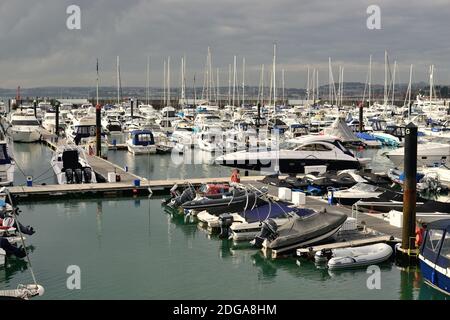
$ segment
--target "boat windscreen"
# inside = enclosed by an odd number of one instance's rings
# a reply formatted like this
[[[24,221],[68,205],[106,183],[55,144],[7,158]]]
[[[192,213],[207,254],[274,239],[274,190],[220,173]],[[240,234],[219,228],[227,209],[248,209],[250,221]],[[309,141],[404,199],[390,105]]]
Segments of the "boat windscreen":
[[[443,240],[444,230],[436,229],[429,229],[426,234],[426,235],[423,246],[423,251],[422,253],[424,257],[432,261],[436,261],[438,257],[439,252]]]
[[[40,123],[36,120],[29,119],[31,120],[12,120],[11,124],[14,126],[38,126],[39,124]]]
[[[362,182],[358,183],[352,187],[350,188],[353,190],[358,191],[369,192],[373,192],[377,190],[377,186],[371,185],[364,183],[360,183]]]

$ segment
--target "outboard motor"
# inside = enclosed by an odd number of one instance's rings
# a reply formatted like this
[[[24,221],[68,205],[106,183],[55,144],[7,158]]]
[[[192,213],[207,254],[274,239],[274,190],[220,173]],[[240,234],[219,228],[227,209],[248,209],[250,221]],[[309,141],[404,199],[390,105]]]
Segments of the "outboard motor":
[[[66,169],[65,172],[66,180],[68,184],[72,184],[73,183],[74,175],[73,170],[71,169]]]
[[[219,238],[223,238],[222,239],[230,237],[229,236],[230,228],[234,220],[232,215],[227,213],[225,213],[220,215],[219,216],[219,221],[220,231]]]
[[[77,184],[82,183],[82,170],[78,168],[76,169],[75,170],[75,181]]]
[[[173,207],[174,208],[178,207],[185,203],[189,201],[192,201],[195,197],[195,192],[192,188],[188,188],[184,190],[181,195],[173,199],[173,200],[169,205]]]
[[[333,254],[331,250],[332,249],[322,249],[316,253],[314,258],[316,263],[324,263],[331,259]]]
[[[275,238],[277,234],[277,229],[278,227],[276,223],[273,219],[269,219],[262,222],[261,233],[257,236],[256,236],[252,243],[255,247],[260,248],[261,248],[263,243],[265,239],[268,239]]]
[[[92,177],[92,169],[88,167],[87,167],[83,169],[83,174],[85,183],[91,183]]]

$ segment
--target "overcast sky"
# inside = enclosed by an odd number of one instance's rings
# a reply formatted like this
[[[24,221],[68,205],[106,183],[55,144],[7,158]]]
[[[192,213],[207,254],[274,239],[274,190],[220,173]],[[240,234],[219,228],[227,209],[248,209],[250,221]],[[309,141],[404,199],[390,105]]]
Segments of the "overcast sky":
[[[171,55],[171,86],[179,86],[180,57],[187,56],[187,79],[191,87],[194,73],[202,80],[207,48],[211,46],[214,69],[220,67],[220,83],[228,85],[228,65],[233,62],[233,54],[238,56],[239,83],[241,80],[242,57],[246,57],[247,83],[258,85],[260,64],[265,64],[267,71],[272,61],[272,45],[277,42],[277,67],[279,80],[282,67],[286,70],[286,87],[306,87],[306,65],[320,68],[320,83],[328,82],[328,57],[332,58],[336,81],[338,64],[345,67],[344,80],[365,82],[367,74],[369,55],[373,54],[373,82],[383,83],[384,49],[388,50],[391,63],[397,59],[399,66],[398,80],[408,82],[409,65],[414,64],[414,81],[428,81],[428,68],[431,63],[435,63],[435,82],[450,84],[450,4],[448,0],[367,0],[279,0],[275,1],[253,0],[76,0],[0,0],[0,88],[48,86],[91,86],[95,84],[95,60],[99,58],[101,85],[114,85],[116,56],[120,56],[122,86],[145,86],[147,55],[151,56],[151,86],[161,86],[163,81],[163,60]],[[367,6],[377,4],[381,9],[381,30],[370,30],[366,28]],[[81,7],[81,30],[68,30],[66,8],[73,3]]]

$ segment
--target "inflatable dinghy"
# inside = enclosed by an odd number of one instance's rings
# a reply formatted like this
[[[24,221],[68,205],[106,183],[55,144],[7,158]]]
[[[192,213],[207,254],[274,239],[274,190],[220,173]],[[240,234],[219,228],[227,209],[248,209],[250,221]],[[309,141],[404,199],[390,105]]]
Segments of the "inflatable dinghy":
[[[393,253],[393,249],[387,244],[381,243],[357,247],[352,247],[318,251],[315,256],[316,262],[326,261],[329,258],[327,265],[330,270],[334,270],[361,267],[381,263],[389,259]]]

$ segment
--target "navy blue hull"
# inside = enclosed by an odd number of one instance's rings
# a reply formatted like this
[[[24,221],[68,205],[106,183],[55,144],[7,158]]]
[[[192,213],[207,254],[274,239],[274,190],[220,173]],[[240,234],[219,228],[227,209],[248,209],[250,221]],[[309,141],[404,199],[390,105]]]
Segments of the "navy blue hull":
[[[426,263],[424,261],[420,260],[420,266],[422,275],[426,282],[433,287],[438,288],[439,290],[444,292],[450,295],[450,278],[432,268]]]

